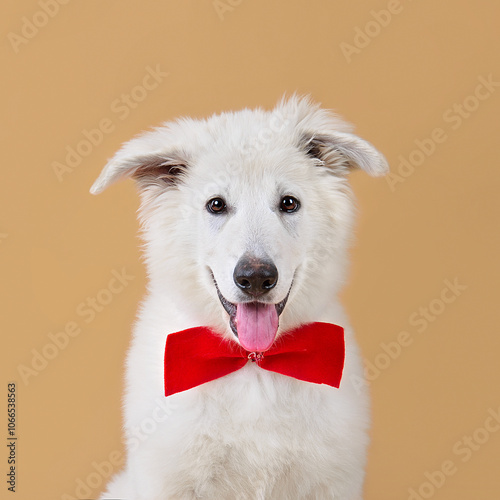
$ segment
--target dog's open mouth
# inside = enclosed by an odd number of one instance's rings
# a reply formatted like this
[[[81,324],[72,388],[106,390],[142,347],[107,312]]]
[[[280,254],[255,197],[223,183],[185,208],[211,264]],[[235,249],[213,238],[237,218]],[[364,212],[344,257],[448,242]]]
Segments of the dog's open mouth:
[[[279,316],[283,311],[289,296],[290,290],[282,301],[276,304],[260,302],[246,302],[235,304],[228,301],[221,293],[215,279],[213,279],[219,299],[230,318],[230,326],[232,331],[237,338],[244,349],[251,352],[263,352],[269,349],[275,341],[279,323]]]

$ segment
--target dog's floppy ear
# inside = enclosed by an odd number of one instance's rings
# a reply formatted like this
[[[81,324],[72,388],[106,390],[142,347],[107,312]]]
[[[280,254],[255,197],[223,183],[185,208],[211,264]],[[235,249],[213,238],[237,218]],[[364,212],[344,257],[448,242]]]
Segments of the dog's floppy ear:
[[[155,185],[164,187],[175,184],[186,170],[187,164],[187,155],[180,149],[173,147],[158,147],[147,140],[148,135],[133,139],[127,143],[111,158],[89,191],[93,194],[98,194],[115,182],[122,178],[133,177],[141,188]]]
[[[351,133],[343,132],[328,132],[319,134],[309,133],[305,133],[302,138],[302,147],[307,155],[318,160],[323,164],[337,173],[346,173],[352,169],[359,168],[365,171],[372,176],[379,176],[387,174],[389,169],[386,159],[373,145]]]

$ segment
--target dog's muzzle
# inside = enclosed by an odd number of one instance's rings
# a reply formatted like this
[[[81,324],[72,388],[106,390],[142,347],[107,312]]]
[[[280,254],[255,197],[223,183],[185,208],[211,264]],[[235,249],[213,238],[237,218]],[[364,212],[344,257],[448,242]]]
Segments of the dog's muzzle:
[[[279,316],[283,311],[287,302],[291,287],[283,300],[278,303],[272,303],[261,300],[276,286],[278,279],[278,271],[275,265],[268,259],[262,260],[249,256],[245,256],[240,259],[235,267],[233,274],[234,283],[249,299],[235,304],[226,299],[222,294],[212,273],[212,277],[220,300],[230,319],[230,327],[233,333],[243,347],[250,352],[263,352],[269,349],[275,341],[279,324]]]

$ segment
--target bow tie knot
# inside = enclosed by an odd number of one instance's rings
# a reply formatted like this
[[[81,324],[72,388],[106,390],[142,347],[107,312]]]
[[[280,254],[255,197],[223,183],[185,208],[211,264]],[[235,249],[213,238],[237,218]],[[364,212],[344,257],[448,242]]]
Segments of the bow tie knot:
[[[264,357],[264,354],[260,352],[250,352],[248,355],[248,359],[252,361],[252,362],[256,362],[258,364],[261,362]]]

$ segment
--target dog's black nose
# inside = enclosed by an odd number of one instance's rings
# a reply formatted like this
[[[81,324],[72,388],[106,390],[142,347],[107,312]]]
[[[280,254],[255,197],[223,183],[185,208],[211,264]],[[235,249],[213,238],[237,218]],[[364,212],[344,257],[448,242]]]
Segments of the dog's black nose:
[[[261,296],[274,288],[278,280],[278,270],[272,261],[259,259],[251,256],[243,256],[238,262],[234,270],[233,277],[235,284],[244,292],[255,297]]]

